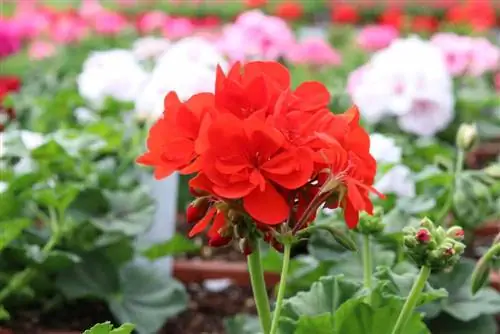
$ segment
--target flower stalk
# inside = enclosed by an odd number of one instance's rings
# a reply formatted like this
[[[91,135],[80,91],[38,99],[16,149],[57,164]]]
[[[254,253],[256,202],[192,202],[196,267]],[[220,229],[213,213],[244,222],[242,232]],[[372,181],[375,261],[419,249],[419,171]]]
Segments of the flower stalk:
[[[284,245],[284,249],[283,262],[278,292],[275,310],[274,311],[271,328],[270,334],[276,334],[278,327],[281,310],[283,305],[283,301],[286,289],[286,284],[289,267],[291,250],[291,243],[287,241]]]
[[[371,246],[370,235],[364,233],[363,238],[363,271],[364,283],[364,287],[371,290],[372,286],[372,272],[373,260],[371,254]]]
[[[418,276],[412,287],[401,312],[398,317],[395,327],[393,329],[392,334],[399,334],[404,333],[405,326],[412,315],[415,308],[419,299],[421,293],[430,275],[431,271],[430,267],[426,266],[422,266]]]
[[[269,300],[267,293],[263,270],[261,262],[260,249],[258,242],[257,241],[252,251],[247,257],[248,266],[251,282],[253,294],[262,329],[264,334],[269,334],[271,327],[271,314]]]

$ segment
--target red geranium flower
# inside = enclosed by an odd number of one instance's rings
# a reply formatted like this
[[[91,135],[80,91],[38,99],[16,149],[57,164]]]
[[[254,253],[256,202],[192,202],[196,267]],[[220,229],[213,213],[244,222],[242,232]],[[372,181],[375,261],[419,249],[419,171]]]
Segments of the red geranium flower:
[[[357,11],[355,7],[351,5],[347,4],[339,4],[337,5],[333,5],[331,12],[331,19],[333,22],[340,23],[347,23],[351,24],[355,23],[359,21],[359,16]]]
[[[7,121],[15,118],[15,112],[10,107],[9,109],[2,107],[2,103],[6,96],[8,96],[10,93],[19,91],[21,84],[19,78],[12,76],[6,76],[4,77],[0,77],[0,114],[3,113],[7,115]],[[4,131],[5,124],[0,122],[0,131]]]
[[[375,191],[372,187],[377,166],[369,151],[369,135],[359,126],[359,113],[356,107],[341,115],[335,115],[328,110],[330,95],[327,89],[319,82],[305,82],[292,90],[289,71],[279,63],[257,61],[243,65],[236,63],[226,74],[218,67],[214,94],[208,93],[199,94],[184,102],[179,101],[175,92],[166,95],[164,116],[151,128],[148,140],[148,151],[137,160],[141,163],[154,166],[156,178],[166,177],[175,171],[197,174],[190,180],[190,188],[197,199],[188,209],[188,221],[194,225],[189,235],[193,236],[206,230],[210,246],[221,246],[237,238],[244,253],[251,252],[252,242],[247,242],[257,235],[262,236],[277,249],[281,248],[275,235],[284,228],[296,232],[314,220],[317,209],[326,202],[329,207],[343,208],[348,228],[356,227],[360,210],[372,213],[373,207],[368,194]]]
[[[430,16],[425,16],[421,15],[423,16],[416,16],[412,19],[411,24],[412,30],[418,32],[422,32],[429,33],[433,32],[437,30],[439,24],[438,20],[434,17]]]
[[[285,1],[285,2],[278,4],[277,8],[276,9],[276,15],[285,19],[290,20],[295,20],[299,18],[303,15],[303,8],[301,4],[293,1]]]
[[[404,16],[401,10],[397,7],[390,7],[386,9],[385,9],[381,15],[380,19],[380,23],[385,25],[389,25],[399,30],[403,27],[404,23]]]

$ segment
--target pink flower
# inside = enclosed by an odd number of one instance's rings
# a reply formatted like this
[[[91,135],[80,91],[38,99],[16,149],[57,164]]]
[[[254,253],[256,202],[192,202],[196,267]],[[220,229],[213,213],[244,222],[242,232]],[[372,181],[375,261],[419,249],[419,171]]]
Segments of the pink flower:
[[[137,29],[142,33],[150,33],[158,30],[162,30],[167,21],[168,17],[166,14],[160,11],[151,11],[146,13],[139,18],[137,22]]]
[[[499,63],[500,61],[500,48],[494,45],[488,40],[485,38],[476,38],[472,40],[472,45],[470,55],[471,55],[468,73],[473,76],[480,76],[487,72],[494,71],[500,69]]]
[[[95,30],[97,32],[104,35],[115,35],[121,32],[127,26],[127,22],[125,18],[121,15],[117,13],[109,11],[101,11],[95,15],[92,21],[93,27]]]
[[[87,19],[91,19],[95,17],[95,16],[104,11],[104,9],[100,3],[99,0],[82,0],[81,5],[79,9],[79,13],[83,18]]]
[[[64,15],[55,21],[52,25],[49,32],[51,37],[55,42],[62,43],[69,43],[81,40],[87,33],[87,26],[85,22],[79,17],[75,15]]]
[[[294,63],[303,63],[318,65],[339,65],[341,62],[341,56],[328,42],[321,38],[315,37],[311,37],[295,45],[287,55],[288,60]]]
[[[17,36],[24,39],[24,38],[31,39],[39,36],[42,32],[47,31],[50,25],[50,18],[47,12],[35,11],[28,11],[24,12],[20,12],[10,19],[11,28],[13,33]]]
[[[485,38],[475,38],[467,36],[462,36],[451,33],[438,33],[432,37],[431,42],[439,48],[444,54],[449,72],[455,76],[467,74],[474,76],[480,76],[485,73],[497,70],[499,68],[500,54],[500,49]]]
[[[465,73],[470,61],[471,39],[451,33],[436,33],[431,39],[431,43],[438,47],[443,52],[448,70],[454,77]]]
[[[52,43],[44,41],[34,41],[30,46],[28,50],[29,57],[34,60],[38,60],[46,58],[53,56],[56,52],[56,46]]]
[[[392,26],[386,25],[370,25],[363,28],[359,33],[357,37],[357,43],[364,49],[368,51],[376,51],[384,48],[390,45],[392,41],[398,37],[399,33],[397,29]]]
[[[21,43],[20,38],[16,35],[9,22],[0,19],[0,59],[1,59],[10,55],[17,52],[21,48]]]
[[[243,13],[238,17],[234,23],[225,27],[221,36],[217,44],[220,50],[224,53],[233,61],[242,61],[256,59],[271,60],[275,60],[284,55],[295,45],[295,40],[293,32],[286,22],[280,18],[266,15],[259,10],[252,10]]]
[[[189,36],[193,34],[195,30],[195,26],[189,19],[185,18],[173,18],[169,17],[165,22],[162,29],[164,37],[175,39],[184,37]]]

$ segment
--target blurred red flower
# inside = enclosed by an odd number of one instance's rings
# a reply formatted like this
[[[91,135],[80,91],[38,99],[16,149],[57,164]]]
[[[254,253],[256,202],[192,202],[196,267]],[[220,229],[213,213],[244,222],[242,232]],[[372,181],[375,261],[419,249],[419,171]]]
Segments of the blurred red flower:
[[[451,23],[456,24],[468,24],[476,30],[483,31],[490,29],[496,25],[496,15],[495,10],[492,4],[489,0],[475,1],[477,0],[470,0],[462,4],[451,7],[446,14],[446,20]]]
[[[331,14],[331,20],[336,23],[348,23],[352,24],[359,21],[359,17],[357,9],[353,6],[348,4],[338,4],[332,5]]]
[[[411,27],[412,31],[430,33],[436,31],[439,25],[439,21],[434,17],[430,16],[426,16],[420,15],[422,16],[415,16],[411,21]]]
[[[267,4],[267,0],[245,0],[245,3],[246,7],[251,8],[258,8],[263,7]]]
[[[279,3],[276,8],[276,15],[285,19],[290,20],[295,20],[299,18],[303,15],[303,8],[301,4],[297,2],[293,1],[284,1],[286,2]]]
[[[400,31],[404,24],[404,16],[401,10],[397,7],[387,7],[383,12],[380,17],[380,23],[383,24],[392,26]]]
[[[15,114],[14,110],[10,108],[5,108],[1,106],[4,100],[10,93],[19,91],[21,86],[21,82],[19,78],[14,76],[0,76],[0,132],[4,130],[6,123],[7,122],[12,119],[15,118]],[[2,114],[6,115],[7,120],[4,120],[4,117],[2,117]]]

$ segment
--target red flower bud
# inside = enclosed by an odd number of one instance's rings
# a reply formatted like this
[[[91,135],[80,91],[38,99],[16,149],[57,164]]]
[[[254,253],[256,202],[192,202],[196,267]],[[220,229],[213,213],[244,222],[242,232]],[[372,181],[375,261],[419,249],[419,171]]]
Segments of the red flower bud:
[[[416,234],[416,239],[421,243],[426,244],[431,240],[431,236],[430,232],[426,229],[422,228]]]
[[[208,245],[211,247],[221,247],[226,245],[233,239],[230,237],[224,237],[220,235],[217,235],[208,240]]]
[[[464,237],[464,230],[462,229],[458,230],[455,233],[455,238],[462,240]]]
[[[204,217],[207,211],[209,206],[209,202],[207,198],[199,198],[191,203],[188,207],[186,211],[186,219],[189,224],[192,224],[197,222],[202,218]]]
[[[449,257],[453,256],[455,254],[455,250],[454,249],[450,247],[451,248],[447,248],[444,252],[445,255]]]

